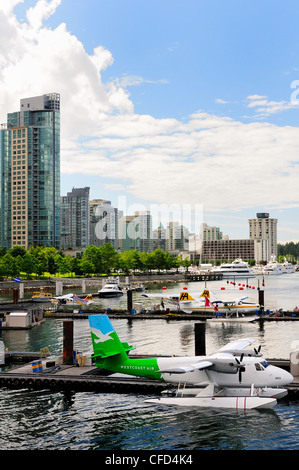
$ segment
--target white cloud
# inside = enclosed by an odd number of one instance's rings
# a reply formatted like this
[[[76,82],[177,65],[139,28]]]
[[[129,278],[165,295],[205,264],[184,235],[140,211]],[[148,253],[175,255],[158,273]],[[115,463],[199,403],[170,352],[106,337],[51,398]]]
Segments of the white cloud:
[[[107,185],[121,192],[124,188],[137,198],[159,203],[202,204],[211,211],[228,209],[232,211],[260,205],[271,208],[298,204],[299,198],[294,190],[299,177],[298,152],[299,133],[296,127],[280,127],[264,122],[242,123],[228,117],[221,117],[198,110],[182,122],[175,119],[156,119],[149,115],[137,115],[126,87],[144,82],[141,77],[121,77],[109,83],[102,82],[101,73],[113,63],[112,53],[99,45],[90,55],[86,52],[82,43],[68,31],[67,25],[63,23],[54,29],[43,27],[43,21],[53,13],[62,0],[51,1],[39,0],[34,7],[27,12],[27,22],[18,22],[6,0],[0,0],[0,79],[3,93],[2,122],[6,121],[6,113],[18,110],[20,98],[51,92],[61,93],[62,138],[61,165],[62,174],[98,175],[102,178],[113,179],[113,185]],[[261,114],[275,112],[288,108],[288,103],[271,101],[266,96],[252,95],[247,97],[247,105]],[[13,6],[21,2],[14,0]]]
[[[298,107],[298,103],[291,101],[277,101],[269,100],[267,96],[253,95],[247,97],[248,102],[247,103],[248,108],[256,108],[258,115],[263,117],[280,112]]]

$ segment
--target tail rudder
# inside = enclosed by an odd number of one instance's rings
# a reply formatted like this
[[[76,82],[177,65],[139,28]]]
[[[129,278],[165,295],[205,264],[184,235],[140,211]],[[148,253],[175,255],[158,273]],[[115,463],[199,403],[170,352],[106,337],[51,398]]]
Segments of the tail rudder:
[[[196,300],[187,292],[183,292],[180,294],[179,301],[182,302],[187,301],[191,301]]]
[[[126,343],[122,343],[119,338],[109,318],[105,313],[101,315],[93,315],[89,316],[89,323],[91,330],[91,335],[94,354],[92,357],[96,359],[105,359],[120,354],[125,356],[128,350],[134,349]]]

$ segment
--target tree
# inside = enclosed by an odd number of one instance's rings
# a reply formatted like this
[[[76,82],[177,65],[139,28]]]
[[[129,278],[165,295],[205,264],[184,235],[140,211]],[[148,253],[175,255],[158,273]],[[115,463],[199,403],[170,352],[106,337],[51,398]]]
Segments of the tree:
[[[94,273],[94,266],[90,261],[82,259],[80,263],[81,271],[84,276],[90,275],[90,274]]]
[[[21,261],[20,267],[21,271],[25,272],[27,276],[31,276],[30,275],[35,272],[36,264],[36,260],[34,256],[28,253],[26,253],[23,257]]]
[[[2,258],[3,267],[3,271],[4,271],[6,276],[15,276],[19,275],[20,272],[19,267],[16,260],[10,253],[6,253]]]
[[[15,258],[19,256],[24,257],[27,253],[26,249],[23,247],[19,246],[15,246],[8,252]]]
[[[110,244],[109,242],[99,248],[99,252],[101,257],[102,272],[108,274],[119,265],[119,254],[114,248],[111,243]]]

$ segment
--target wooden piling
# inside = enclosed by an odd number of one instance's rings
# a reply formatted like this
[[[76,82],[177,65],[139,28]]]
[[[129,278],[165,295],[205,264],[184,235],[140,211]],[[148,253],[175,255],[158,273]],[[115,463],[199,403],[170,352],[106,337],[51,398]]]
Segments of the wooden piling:
[[[63,364],[66,365],[72,365],[73,363],[73,321],[71,320],[65,320],[63,323]]]
[[[198,356],[205,356],[206,354],[206,340],[205,336],[206,327],[205,322],[199,322],[201,323],[196,323],[194,324],[195,336],[195,355]]]
[[[132,291],[133,290],[129,289],[127,291],[127,309],[128,313],[131,313],[133,306],[133,298]]]

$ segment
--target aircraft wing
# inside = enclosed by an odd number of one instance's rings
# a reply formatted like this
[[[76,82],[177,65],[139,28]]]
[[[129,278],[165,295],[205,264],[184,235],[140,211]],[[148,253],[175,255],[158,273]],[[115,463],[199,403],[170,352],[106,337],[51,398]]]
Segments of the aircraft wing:
[[[53,299],[57,299],[58,300],[72,298],[72,294],[67,294],[65,295],[53,297]]]
[[[163,294],[140,294],[143,296],[147,298],[161,298],[165,295]]]
[[[245,296],[241,297],[234,299],[234,302],[238,302],[244,300],[248,298],[248,296]]]
[[[212,366],[213,362],[204,360],[194,364],[189,364],[185,366],[183,365],[171,368],[171,367],[167,369],[163,370],[159,370],[160,373],[168,373],[172,374],[173,373],[177,374],[181,374],[189,372],[193,372],[193,371],[207,368]]]
[[[232,351],[236,350],[236,351],[245,349],[247,347],[251,345],[255,340],[251,338],[246,338],[238,340],[229,343],[223,347],[218,350],[218,352]]]

